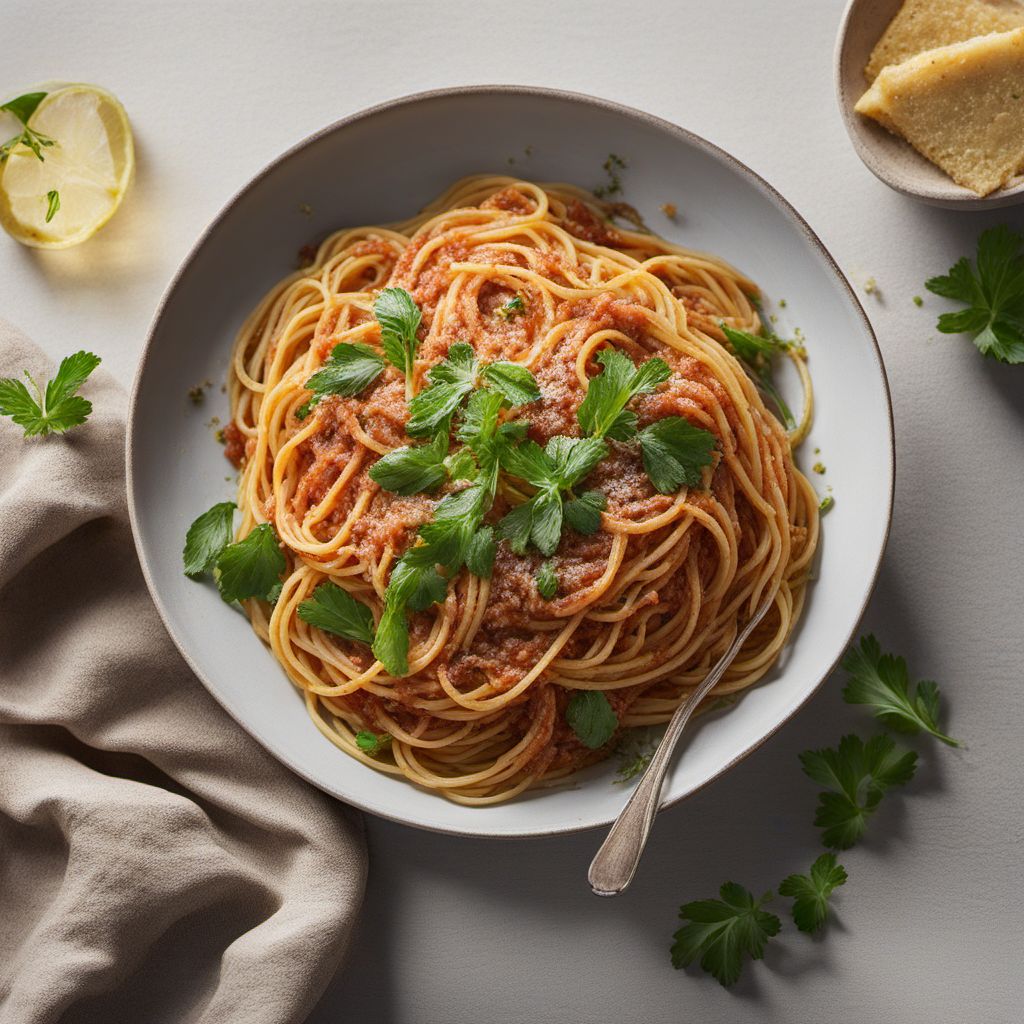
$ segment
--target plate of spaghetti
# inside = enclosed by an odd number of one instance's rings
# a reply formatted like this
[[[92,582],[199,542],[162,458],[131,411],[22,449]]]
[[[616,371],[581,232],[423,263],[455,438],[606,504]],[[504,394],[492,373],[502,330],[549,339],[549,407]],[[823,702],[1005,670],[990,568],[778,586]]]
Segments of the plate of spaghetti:
[[[132,395],[128,454],[129,500],[141,564],[173,639],[213,695],[267,748],[310,781],[356,806],[411,825],[470,835],[542,836],[612,821],[663,725],[765,601],[771,608],[707,701],[665,789],[668,804],[700,788],[758,746],[811,696],[843,653],[871,592],[888,531],[893,489],[893,434],[885,374],[871,327],[845,279],[811,230],[776,192],[736,160],[678,127],[601,100],[541,90],[499,87],[449,90],[402,99],[339,122],[283,155],[231,201],[195,246],[159,307]]]

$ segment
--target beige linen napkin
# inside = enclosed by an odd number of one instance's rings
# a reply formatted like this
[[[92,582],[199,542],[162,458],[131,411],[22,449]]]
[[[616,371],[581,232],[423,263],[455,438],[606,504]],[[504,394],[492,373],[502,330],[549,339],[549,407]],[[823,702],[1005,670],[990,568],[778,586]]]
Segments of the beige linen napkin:
[[[95,406],[89,422],[63,436],[24,439],[9,419],[0,420],[0,1020],[5,1024],[164,1024],[283,1024],[304,1019],[341,961],[361,901],[365,878],[365,852],[360,817],[291,775],[233,722],[188,670],[167,636],[142,580],[127,520],[123,471],[124,394],[99,370],[82,390]],[[21,335],[0,321],[0,376],[18,376],[26,368],[41,381],[55,368]]]

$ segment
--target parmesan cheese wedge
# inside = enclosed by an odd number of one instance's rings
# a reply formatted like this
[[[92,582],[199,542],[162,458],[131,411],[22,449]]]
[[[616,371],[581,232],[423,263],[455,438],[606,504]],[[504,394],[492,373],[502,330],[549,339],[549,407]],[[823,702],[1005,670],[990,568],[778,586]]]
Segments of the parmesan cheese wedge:
[[[1007,31],[1024,26],[1024,4],[1018,0],[906,0],[873,50],[864,73],[870,84],[885,66],[899,63],[923,51],[963,41],[980,35]]]
[[[884,68],[856,106],[857,111],[905,138],[914,148],[946,172],[955,182],[984,196],[1000,188],[1024,168],[1024,27],[1008,32],[992,34],[923,52],[900,64]]]

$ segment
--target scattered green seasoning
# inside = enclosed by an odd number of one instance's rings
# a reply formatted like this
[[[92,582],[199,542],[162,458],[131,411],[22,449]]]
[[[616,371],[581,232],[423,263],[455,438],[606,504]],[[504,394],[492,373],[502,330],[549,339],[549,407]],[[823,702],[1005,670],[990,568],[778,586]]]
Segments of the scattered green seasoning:
[[[827,471],[825,465],[821,461],[817,461],[812,467],[812,471],[816,474],[820,475],[824,475]]]
[[[495,310],[496,315],[503,319],[508,320],[525,313],[526,309],[526,305],[522,296],[517,294],[509,299],[501,306]]]
[[[936,328],[943,334],[968,334],[982,354],[999,362],[1017,364],[1024,362],[1024,257],[1021,253],[1024,238],[1002,225],[983,232],[978,239],[976,258],[974,264],[966,257],[960,259],[945,275],[929,279],[924,286],[934,294],[963,303],[965,309],[941,314]]]
[[[60,198],[58,190],[49,190],[46,196],[47,210],[45,217],[45,223],[50,223],[55,215],[60,209]]]
[[[819,511],[822,515],[826,513],[834,506],[835,502],[834,498],[830,495],[826,495],[821,500],[819,506]]]
[[[79,351],[62,360],[55,375],[42,389],[26,370],[24,375],[31,386],[34,396],[23,381],[13,378],[0,378],[0,415],[10,416],[15,424],[23,428],[25,437],[62,433],[85,422],[92,411],[92,403],[77,393],[101,361],[99,357],[87,351]]]
[[[852,733],[843,737],[837,747],[806,751],[799,757],[805,773],[822,787],[814,823],[821,829],[824,846],[847,850],[863,837],[868,822],[889,790],[908,783],[916,773],[917,752],[898,749],[892,738],[883,733],[865,739]],[[718,899],[692,901],[679,908],[684,925],[675,933],[671,951],[672,964],[678,968],[697,962],[725,987],[737,982],[746,959],[762,959],[767,943],[783,928],[780,918],[764,908],[774,897],[771,891],[758,898],[737,883],[727,882],[721,887]],[[868,705],[882,724],[902,731],[925,732],[945,743],[956,745],[940,728],[939,688],[932,683],[919,683],[912,692],[904,659],[884,653],[874,636],[867,635],[845,655],[841,666],[852,676],[843,692],[846,703]],[[812,864],[806,874],[789,874],[777,887],[779,896],[792,900],[790,912],[798,931],[818,933],[827,923],[832,895],[849,880],[846,869],[831,851],[825,851]]]
[[[923,307],[923,298],[919,295],[915,295],[912,300],[917,307]]]
[[[621,173],[627,166],[625,159],[614,153],[610,153],[602,165],[607,177],[607,182],[593,189],[593,195],[599,198],[606,199],[622,194],[623,188]]]

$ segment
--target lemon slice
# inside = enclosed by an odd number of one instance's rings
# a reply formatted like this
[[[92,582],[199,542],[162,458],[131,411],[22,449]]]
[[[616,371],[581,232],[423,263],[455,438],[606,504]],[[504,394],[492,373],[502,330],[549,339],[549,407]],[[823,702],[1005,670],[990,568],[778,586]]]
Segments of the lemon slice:
[[[17,146],[4,164],[0,176],[0,224],[16,240],[30,246],[42,248],[68,248],[89,238],[113,216],[123,199],[134,170],[134,150],[130,125],[124,108],[113,95],[95,86],[80,84],[64,87],[45,96],[28,121],[32,129],[54,140],[54,145],[43,149],[43,162],[25,145]],[[51,190],[59,193],[59,210],[46,222]]]

